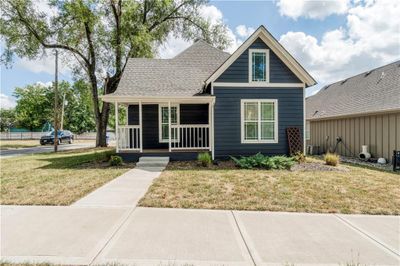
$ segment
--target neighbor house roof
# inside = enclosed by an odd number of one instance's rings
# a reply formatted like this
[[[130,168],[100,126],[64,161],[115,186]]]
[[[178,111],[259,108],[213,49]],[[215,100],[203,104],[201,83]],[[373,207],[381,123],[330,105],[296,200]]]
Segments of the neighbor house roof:
[[[317,94],[306,99],[306,119],[322,119],[336,117],[350,116],[400,110],[400,60],[396,62],[377,68],[323,87]]]
[[[117,90],[111,96],[155,97],[174,97],[172,96],[188,97],[196,95],[201,93],[204,87],[204,82],[230,55],[214,47],[202,40],[199,40],[191,46],[173,58],[167,59],[129,58]]]

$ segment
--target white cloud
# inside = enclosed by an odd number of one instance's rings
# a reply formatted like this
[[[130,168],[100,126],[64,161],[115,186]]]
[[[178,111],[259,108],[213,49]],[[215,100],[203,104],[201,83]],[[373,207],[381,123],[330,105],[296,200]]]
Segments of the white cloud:
[[[223,15],[221,11],[216,7],[212,5],[205,5],[201,7],[199,11],[200,15],[207,20],[212,24],[215,24],[223,20]]]
[[[15,99],[12,97],[6,95],[2,93],[0,93],[0,108],[3,109],[7,109],[14,108],[16,105]]]
[[[279,9],[281,15],[290,17],[294,19],[301,17],[316,19],[322,19],[330,15],[335,14],[344,14],[348,9],[350,4],[350,0],[322,0],[318,1],[302,0],[278,0],[277,5]]]
[[[178,54],[184,50],[191,45],[191,42],[189,42],[181,38],[176,37],[172,35],[169,35],[165,44],[159,47],[158,54],[160,58],[167,59],[171,58]]]
[[[240,25],[236,27],[236,32],[238,36],[244,38],[248,38],[255,30],[254,28],[250,27],[246,27],[246,25]]]
[[[53,85],[53,82],[51,81],[47,82],[43,82],[40,81],[36,82],[36,84],[44,87],[49,87]]]
[[[22,58],[17,61],[16,66],[23,68],[30,71],[34,73],[41,73],[54,74],[55,72],[55,56],[48,53],[46,56],[46,54],[41,57],[41,58],[33,60],[30,60],[26,58]],[[69,74],[70,71],[67,65],[61,59],[61,55],[58,62],[59,72],[60,73],[65,75]]]
[[[288,32],[280,37],[280,41],[302,64],[317,79],[320,84],[324,84],[336,81],[370,69],[399,59],[400,51],[400,20],[397,18],[400,13],[400,3],[396,1],[379,0],[370,3],[360,2],[354,7],[348,10],[346,27],[333,30],[325,33],[319,42],[316,38],[303,32]]]
[[[193,43],[184,40],[181,38],[170,35],[167,39],[166,43],[158,48],[158,54],[160,58],[171,58],[175,56],[191,45]],[[250,27],[246,27],[246,25],[239,25],[236,29],[236,33],[229,28],[227,28],[227,37],[230,41],[230,46],[225,49],[226,51],[231,53],[235,51],[243,42],[249,35],[254,32],[254,28]],[[223,22],[223,13],[216,7],[212,5],[203,5],[199,11],[200,15],[209,21],[211,25]]]

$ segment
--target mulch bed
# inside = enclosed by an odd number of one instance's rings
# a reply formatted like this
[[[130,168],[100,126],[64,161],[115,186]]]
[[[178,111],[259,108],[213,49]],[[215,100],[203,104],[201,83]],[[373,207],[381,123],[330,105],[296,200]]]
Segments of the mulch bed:
[[[291,171],[333,171],[346,172],[350,171],[347,167],[339,165],[340,166],[333,166],[327,165],[321,162],[305,162],[307,163],[295,164],[296,165],[292,166]]]
[[[236,166],[234,162],[230,160],[225,161],[218,161],[217,165],[213,164],[207,167],[202,166],[199,162],[195,161],[173,161],[168,164],[166,168],[168,170],[197,170],[195,169],[202,170],[228,170],[241,169]],[[305,163],[296,164],[292,166],[291,171],[333,171],[346,172],[351,171],[346,167],[341,165],[337,166],[331,166],[327,165],[322,162],[307,162]],[[258,169],[261,170],[266,170],[264,169]]]

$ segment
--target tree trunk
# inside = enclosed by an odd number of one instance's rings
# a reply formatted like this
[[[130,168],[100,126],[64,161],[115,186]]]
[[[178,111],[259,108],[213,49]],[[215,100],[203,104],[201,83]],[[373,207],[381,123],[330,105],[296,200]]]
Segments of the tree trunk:
[[[106,138],[106,134],[109,116],[109,103],[103,102],[103,112],[99,115],[99,119],[96,119],[96,127],[97,131],[96,138],[96,147],[106,147],[107,145]]]

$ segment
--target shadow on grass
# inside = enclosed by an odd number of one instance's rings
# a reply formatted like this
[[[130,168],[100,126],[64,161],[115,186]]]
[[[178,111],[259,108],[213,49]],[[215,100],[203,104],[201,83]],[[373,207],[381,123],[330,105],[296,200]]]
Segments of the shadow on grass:
[[[39,158],[38,161],[45,161],[50,163],[46,165],[39,168],[41,169],[88,169],[115,168],[132,168],[133,165],[129,164],[124,164],[121,166],[110,166],[109,161],[110,157],[115,154],[115,150],[101,150],[97,151],[92,149],[81,149],[83,150],[67,151],[60,152],[56,154],[54,153],[49,156],[49,154],[42,156],[46,158]]]

